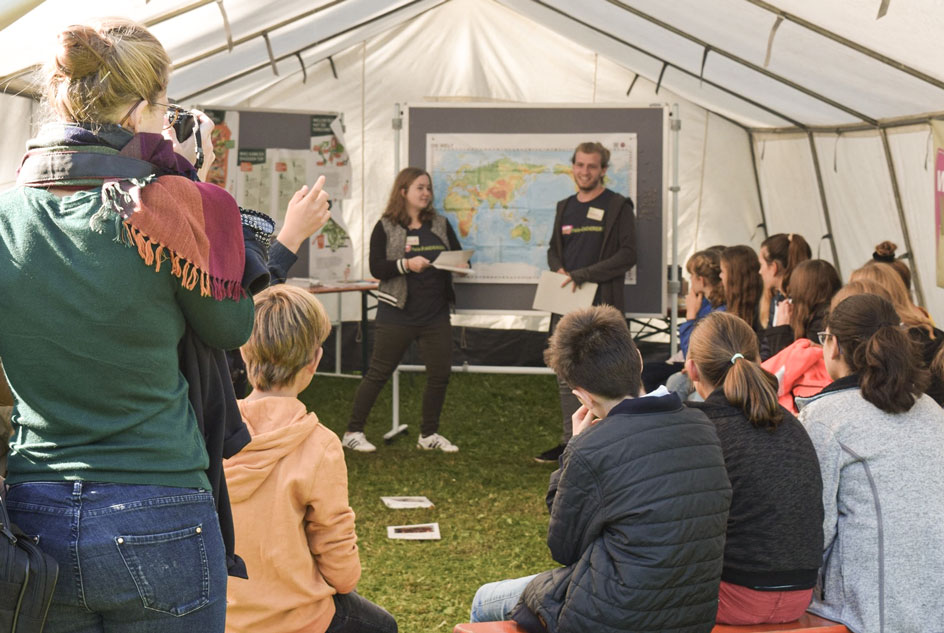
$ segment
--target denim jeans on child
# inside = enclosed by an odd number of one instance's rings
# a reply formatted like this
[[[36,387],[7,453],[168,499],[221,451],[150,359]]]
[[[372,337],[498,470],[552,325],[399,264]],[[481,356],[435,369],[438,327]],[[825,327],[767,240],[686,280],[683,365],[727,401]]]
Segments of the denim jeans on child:
[[[8,497],[11,518],[25,533],[39,536],[39,546],[59,562],[59,577],[44,633],[193,633],[223,633],[225,620],[227,572],[224,549],[212,495],[209,491],[172,487],[88,482],[31,482],[11,486]]]
[[[536,575],[500,581],[485,584],[478,589],[474,597],[470,615],[470,622],[486,622],[507,620],[528,584]]]

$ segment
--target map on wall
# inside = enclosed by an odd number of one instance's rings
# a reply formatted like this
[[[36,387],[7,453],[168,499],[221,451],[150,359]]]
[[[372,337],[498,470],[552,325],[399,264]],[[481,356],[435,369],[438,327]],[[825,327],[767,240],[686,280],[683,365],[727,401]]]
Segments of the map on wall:
[[[547,267],[547,253],[557,202],[574,194],[576,190],[571,174],[571,159],[575,146],[589,140],[600,142],[612,151],[606,177],[606,187],[636,200],[637,142],[635,133],[593,135],[581,134],[427,134],[427,170],[431,174],[436,208],[447,216],[456,230],[463,247],[476,250],[471,263],[476,274],[460,280],[471,283],[534,283]],[[634,270],[627,275],[632,280]]]

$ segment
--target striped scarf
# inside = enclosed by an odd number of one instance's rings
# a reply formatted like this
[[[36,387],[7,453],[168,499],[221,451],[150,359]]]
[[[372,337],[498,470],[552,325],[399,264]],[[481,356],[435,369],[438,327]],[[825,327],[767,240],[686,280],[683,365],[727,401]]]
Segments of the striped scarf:
[[[31,187],[84,189],[101,187],[101,208],[90,218],[90,229],[103,234],[110,225],[114,227],[115,241],[137,249],[142,260],[158,272],[166,262],[185,288],[193,290],[198,284],[201,295],[238,300],[244,294],[241,285],[245,254],[238,206],[229,193],[217,186],[196,181],[196,172],[188,162],[173,151],[171,143],[158,134],[135,134],[119,126],[108,124],[93,128],[85,124],[51,123],[44,126],[37,137],[30,141],[18,172],[17,185]]]

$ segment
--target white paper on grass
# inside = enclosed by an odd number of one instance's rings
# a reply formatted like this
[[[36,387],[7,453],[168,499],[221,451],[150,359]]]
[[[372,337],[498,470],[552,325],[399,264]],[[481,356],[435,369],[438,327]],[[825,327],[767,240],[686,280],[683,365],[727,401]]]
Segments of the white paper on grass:
[[[388,508],[397,509],[430,508],[435,506],[426,496],[382,496],[381,499]]]
[[[468,274],[473,274],[474,271],[468,267],[469,260],[475,250],[459,250],[441,251],[431,265],[438,269],[454,272]]]
[[[574,284],[572,283],[564,287],[562,285],[568,277],[566,275],[551,271],[543,271],[538,284],[532,308],[563,315],[575,310],[590,307],[593,303],[598,284],[591,282],[586,282],[574,291]]]
[[[438,523],[429,523],[427,524],[404,525],[398,526],[387,526],[387,532],[388,538],[392,539],[411,540],[441,540],[439,527]]]

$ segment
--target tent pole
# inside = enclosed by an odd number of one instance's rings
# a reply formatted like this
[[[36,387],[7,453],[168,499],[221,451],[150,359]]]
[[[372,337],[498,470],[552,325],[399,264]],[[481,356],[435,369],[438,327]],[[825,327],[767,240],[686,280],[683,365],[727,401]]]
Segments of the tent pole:
[[[762,222],[761,227],[763,230],[765,240],[769,236],[769,233],[760,182],[755,149],[754,147],[755,143],[754,135],[752,131],[747,131],[751,155],[753,172]]]
[[[304,46],[275,58],[276,63],[286,60],[327,42],[405,10],[427,0],[414,0],[407,4],[378,15],[335,33],[327,37]],[[191,101],[197,96],[214,90],[272,65],[272,61],[267,61],[223,78],[216,82],[187,95],[176,98],[181,102]],[[440,5],[447,0],[428,0],[435,3],[409,19],[412,20]],[[795,121],[781,117],[793,123]]]
[[[672,184],[669,189],[672,200],[672,228],[673,232],[671,261],[668,286],[671,300],[670,323],[670,357],[674,357],[678,350],[678,302],[681,285],[678,276],[678,262],[679,194],[680,190],[679,179],[679,147],[681,123],[678,103],[674,103],[671,108],[670,125],[672,140]]]
[[[394,131],[394,179],[400,171],[400,157],[401,153],[400,149],[401,143],[401,132],[403,123],[402,114],[399,101],[394,104],[394,116],[392,120],[392,127]]]
[[[814,23],[808,21],[794,14],[789,13],[770,3],[763,0],[746,0],[752,4],[820,35],[898,70],[932,85],[940,89],[944,89],[944,81],[931,76],[905,64],[839,35]]]
[[[706,56],[709,51],[726,58],[753,71],[789,87],[871,125],[876,124],[876,120],[852,108],[807,87],[733,53],[713,45],[708,42],[657,18],[643,11],[618,0],[605,0],[613,5],[661,28],[698,45],[704,49]]]
[[[901,228],[913,277],[915,294],[919,305],[925,305],[925,299],[920,278],[920,273],[916,263],[907,222],[904,210],[896,171],[894,165],[886,130],[882,129],[880,133],[888,169]]]
[[[813,134],[811,131],[807,133],[814,166],[824,219],[826,225],[827,235],[830,241],[833,263],[841,280],[842,278],[840,264],[832,228],[830,215],[822,175],[821,169]]]
[[[0,13],[0,30],[4,29],[31,11],[39,5],[43,3],[43,0],[11,0],[13,1],[3,3],[3,9]]]
[[[806,126],[800,122],[785,114],[739,93],[714,81],[702,77],[681,65],[672,63],[642,47],[620,38],[602,29],[577,18],[556,7],[541,0],[530,0],[534,4],[555,13],[587,29],[600,34],[613,41],[661,62],[664,66],[680,72],[698,80],[757,108],[792,124],[805,131]],[[650,77],[645,77],[651,81]]]

